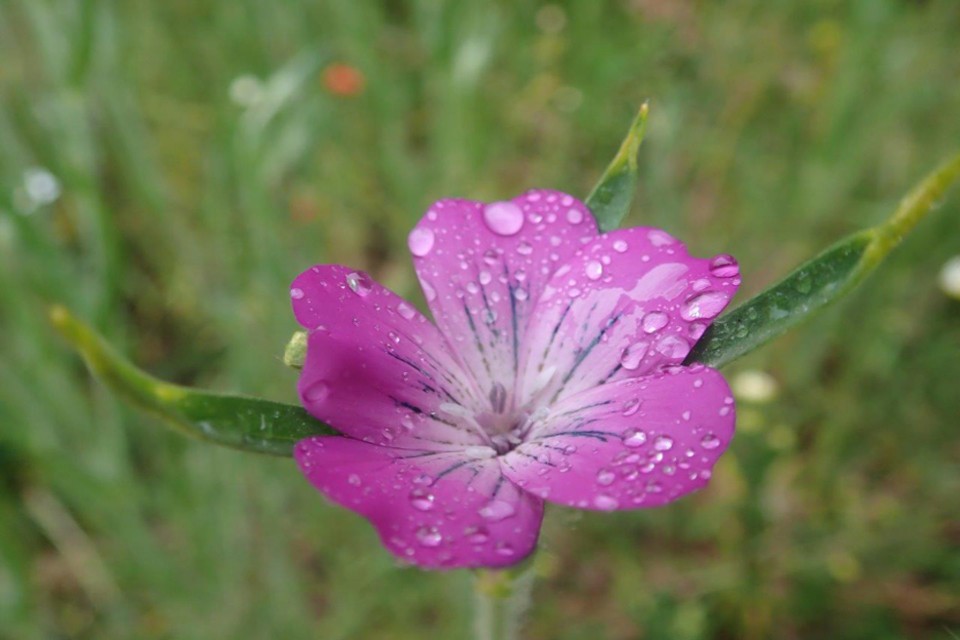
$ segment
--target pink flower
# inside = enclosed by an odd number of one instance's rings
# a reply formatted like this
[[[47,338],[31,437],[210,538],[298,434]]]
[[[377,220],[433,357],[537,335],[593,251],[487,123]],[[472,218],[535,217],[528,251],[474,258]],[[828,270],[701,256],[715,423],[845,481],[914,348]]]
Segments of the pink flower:
[[[409,248],[436,327],[412,306],[362,273],[339,265],[317,265],[298,276],[290,288],[295,316],[309,332],[307,357],[298,386],[303,405],[313,415],[344,434],[299,441],[294,454],[304,474],[327,498],[368,518],[392,554],[426,568],[493,567],[517,563],[535,548],[545,501],[584,509],[615,510],[661,506],[705,485],[734,431],[734,407],[728,385],[717,371],[701,365],[680,366],[691,347],[735,293],[740,280],[736,262],[725,254],[708,261],[688,256],[684,245],[662,230],[639,227],[600,234],[586,205],[560,191],[532,190],[510,201],[487,204],[450,198],[434,204],[409,236]]]

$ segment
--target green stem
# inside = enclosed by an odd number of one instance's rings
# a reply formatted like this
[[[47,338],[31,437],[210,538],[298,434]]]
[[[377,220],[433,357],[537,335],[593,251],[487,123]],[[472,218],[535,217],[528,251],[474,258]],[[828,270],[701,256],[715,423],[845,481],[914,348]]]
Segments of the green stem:
[[[532,566],[519,571],[503,570],[482,570],[477,572],[474,585],[476,614],[475,621],[475,637],[479,640],[515,640],[519,638],[523,617],[529,606],[535,575]]]

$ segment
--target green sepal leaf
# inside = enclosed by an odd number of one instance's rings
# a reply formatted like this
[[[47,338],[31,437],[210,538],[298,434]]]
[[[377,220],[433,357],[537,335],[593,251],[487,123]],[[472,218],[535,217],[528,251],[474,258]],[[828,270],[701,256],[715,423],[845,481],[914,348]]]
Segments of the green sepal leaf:
[[[888,221],[876,227],[852,234],[802,265],[779,282],[714,322],[690,353],[684,364],[699,362],[718,368],[759,347],[822,308],[845,295],[876,268],[909,231],[928,213],[960,175],[960,155],[957,155],[932,173],[901,201],[900,205]]]
[[[617,153],[594,188],[587,197],[585,203],[592,212],[602,232],[606,232],[617,228],[629,211],[637,183],[637,155],[645,133],[649,105],[645,102],[634,119]]]
[[[50,320],[63,337],[82,355],[92,373],[112,390],[129,401],[158,416],[181,433],[210,442],[250,452],[284,456],[291,456],[293,446],[298,440],[315,435],[335,435],[335,430],[311,417],[302,407],[258,398],[209,392],[164,382],[141,370],[117,353],[102,336],[72,315],[62,305],[50,308]]]

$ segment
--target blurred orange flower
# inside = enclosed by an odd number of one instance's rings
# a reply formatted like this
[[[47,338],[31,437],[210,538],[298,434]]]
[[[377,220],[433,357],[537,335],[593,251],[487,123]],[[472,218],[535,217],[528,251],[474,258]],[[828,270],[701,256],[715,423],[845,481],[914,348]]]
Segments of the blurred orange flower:
[[[350,97],[358,95],[363,91],[365,84],[365,77],[359,69],[348,64],[338,62],[328,65],[322,72],[322,83],[329,92],[337,96]]]

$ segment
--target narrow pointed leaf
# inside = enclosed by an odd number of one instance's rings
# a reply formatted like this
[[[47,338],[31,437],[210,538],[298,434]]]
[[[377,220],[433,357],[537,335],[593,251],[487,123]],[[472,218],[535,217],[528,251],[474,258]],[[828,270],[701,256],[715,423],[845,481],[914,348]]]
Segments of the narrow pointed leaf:
[[[698,362],[720,367],[759,347],[825,306],[842,297],[873,271],[902,239],[930,210],[943,196],[946,191],[960,176],[960,155],[957,155],[931,174],[906,196],[888,221],[876,227],[852,234],[802,265],[779,282],[716,321],[704,335],[687,358],[686,363]]]
[[[63,337],[82,355],[93,374],[117,394],[146,410],[162,418],[172,427],[184,434],[214,443],[252,452],[290,456],[295,443],[299,440],[314,435],[337,433],[311,416],[302,407],[257,398],[209,392],[164,382],[139,369],[120,355],[93,329],[77,319],[60,305],[50,309],[50,320]]]
[[[644,103],[632,123],[624,139],[618,152],[607,168],[597,184],[588,196],[585,202],[594,215],[601,231],[605,232],[617,228],[629,211],[637,183],[637,155],[644,136],[649,108],[648,103]]]

